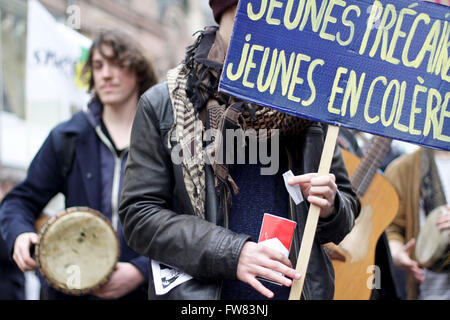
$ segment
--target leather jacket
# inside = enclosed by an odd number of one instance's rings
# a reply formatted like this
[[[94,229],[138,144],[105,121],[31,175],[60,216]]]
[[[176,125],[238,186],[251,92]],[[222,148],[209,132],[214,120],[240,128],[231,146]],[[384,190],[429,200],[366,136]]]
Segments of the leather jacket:
[[[167,84],[161,83],[148,90],[141,98],[132,131],[130,151],[125,176],[119,214],[123,227],[124,234],[130,247],[140,254],[177,268],[194,277],[164,295],[156,296],[151,274],[149,282],[149,299],[200,299],[220,299],[222,279],[236,279],[237,264],[243,244],[251,238],[247,235],[234,233],[226,228],[228,210],[225,195],[216,195],[212,167],[205,165],[206,175],[205,220],[195,215],[184,184],[182,167],[171,160],[171,147],[177,142],[168,143],[169,139],[168,135],[173,124],[173,112]],[[360,207],[359,200],[352,190],[340,151],[337,146],[334,156],[331,171],[335,174],[338,187],[335,203],[335,213],[326,220],[319,219],[303,290],[303,299],[332,299],[334,294],[334,273],[332,264],[322,245],[329,242],[339,243],[352,228]],[[295,175],[311,172],[317,172],[324,141],[324,131],[321,124],[315,123],[296,139],[281,142],[280,153],[287,154],[280,161],[286,162]],[[295,267],[299,251],[309,205],[306,200],[296,206],[290,199],[290,217],[297,222],[290,259]]]

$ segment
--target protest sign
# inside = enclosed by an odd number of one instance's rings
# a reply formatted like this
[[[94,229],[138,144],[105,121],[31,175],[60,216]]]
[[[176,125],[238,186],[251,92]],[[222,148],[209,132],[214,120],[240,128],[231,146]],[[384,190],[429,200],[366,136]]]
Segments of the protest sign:
[[[57,21],[39,1],[31,0],[28,4],[28,17],[26,67],[26,118],[30,121],[51,127],[60,122],[68,119],[75,111],[80,110],[86,105],[90,98],[87,86],[80,78],[82,68],[87,58],[92,41],[76,31]]]
[[[334,125],[342,126],[438,149],[450,150],[450,76],[448,72],[450,61],[448,54],[450,27],[450,9],[445,6],[427,2],[414,2],[403,0],[390,1],[298,0],[241,0],[236,17],[232,38],[220,84],[220,90],[249,101],[291,114]]]

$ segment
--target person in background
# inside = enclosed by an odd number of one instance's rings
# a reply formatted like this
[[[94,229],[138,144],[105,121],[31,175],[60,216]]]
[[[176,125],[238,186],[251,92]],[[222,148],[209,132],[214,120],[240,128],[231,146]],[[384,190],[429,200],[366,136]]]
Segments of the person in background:
[[[133,251],[125,243],[120,222],[118,218],[118,205],[121,189],[123,172],[127,158],[132,124],[140,95],[157,82],[151,63],[146,59],[138,45],[128,36],[117,31],[104,30],[94,39],[84,73],[87,77],[93,97],[88,106],[88,111],[76,113],[70,120],[60,124],[53,129],[30,164],[26,178],[4,197],[0,210],[0,228],[8,250],[19,268],[24,272],[36,268],[36,262],[30,255],[30,247],[39,240],[33,226],[39,214],[53,196],[61,192],[65,195],[65,207],[86,206],[101,212],[110,221],[118,233],[120,244],[120,258],[110,279],[104,286],[81,299],[147,299],[146,290],[149,271],[149,260]],[[47,299],[75,299],[76,297],[66,295],[47,285],[46,294]],[[66,153],[58,150],[68,147],[69,143],[74,151],[70,158],[69,168],[62,168],[67,164]]]
[[[406,290],[408,299],[450,300],[450,266],[447,262],[440,271],[425,269],[415,260],[415,244],[420,231],[428,215],[436,208],[443,206],[447,209],[437,220],[437,226],[440,232],[450,232],[450,152],[430,149],[422,147],[413,153],[404,155],[393,161],[386,170],[385,175],[395,188],[399,195],[400,203],[397,215],[393,222],[386,230],[395,266],[403,270],[406,275]]]

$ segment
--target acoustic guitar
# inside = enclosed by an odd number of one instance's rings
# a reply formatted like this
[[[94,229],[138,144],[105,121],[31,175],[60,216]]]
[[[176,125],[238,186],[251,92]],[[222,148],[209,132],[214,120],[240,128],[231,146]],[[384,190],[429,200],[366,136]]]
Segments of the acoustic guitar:
[[[376,136],[373,141],[371,146],[362,160],[346,150],[342,150],[344,159],[351,181],[352,186],[361,201],[361,211],[352,230],[338,246],[331,243],[325,245],[331,257],[335,272],[335,300],[368,300],[371,294],[375,261],[375,251],[378,240],[382,233],[392,221],[397,213],[399,201],[397,193],[390,183],[381,175],[377,171],[386,155],[392,140],[387,138]]]

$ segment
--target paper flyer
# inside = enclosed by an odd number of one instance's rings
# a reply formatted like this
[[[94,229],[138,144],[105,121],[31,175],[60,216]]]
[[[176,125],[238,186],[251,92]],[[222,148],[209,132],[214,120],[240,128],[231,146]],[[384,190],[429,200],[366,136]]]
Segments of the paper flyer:
[[[151,263],[152,267],[153,278],[155,290],[156,295],[163,295],[165,294],[177,286],[191,279],[193,277],[182,272],[177,269],[167,265],[154,260],[153,259]]]
[[[291,186],[288,183],[289,178],[294,177],[294,175],[291,170],[289,170],[283,174],[283,176],[286,188],[291,197],[296,205],[300,204],[304,199],[300,188],[299,185]]]

